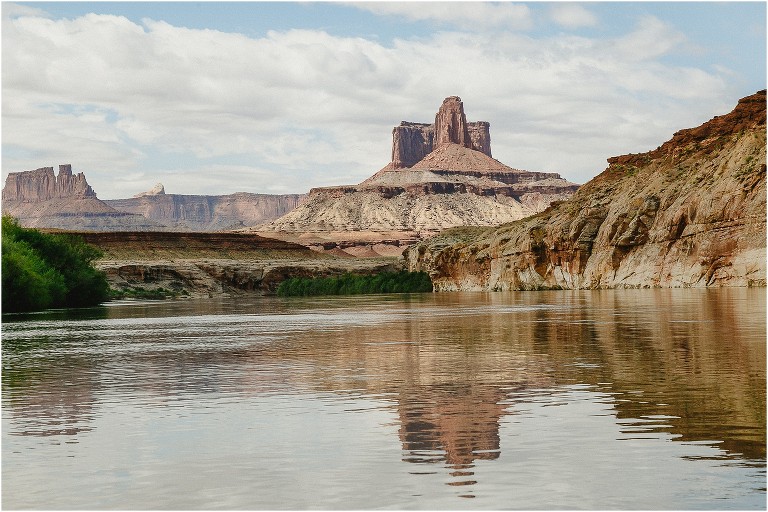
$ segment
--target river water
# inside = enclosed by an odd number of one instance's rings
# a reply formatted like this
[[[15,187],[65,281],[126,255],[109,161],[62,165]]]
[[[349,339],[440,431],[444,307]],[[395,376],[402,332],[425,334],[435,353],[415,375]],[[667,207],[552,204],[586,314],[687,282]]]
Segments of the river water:
[[[2,317],[2,507],[8,509],[761,509],[766,508],[766,294],[764,289],[644,290],[428,294],[284,299],[271,297],[147,302],[121,302],[94,309]]]

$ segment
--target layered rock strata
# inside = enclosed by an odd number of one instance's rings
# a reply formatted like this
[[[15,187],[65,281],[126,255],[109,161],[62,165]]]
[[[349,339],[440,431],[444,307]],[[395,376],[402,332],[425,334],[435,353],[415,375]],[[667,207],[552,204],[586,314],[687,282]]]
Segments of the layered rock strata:
[[[294,210],[279,219],[259,228],[261,232],[312,232],[317,233],[340,232],[386,232],[399,231],[417,239],[448,227],[464,225],[495,225],[531,215],[544,209],[553,201],[565,199],[574,193],[578,186],[563,179],[557,173],[529,172],[509,167],[491,157],[489,126],[488,122],[468,123],[460,97],[453,96],[445,99],[436,115],[434,124],[404,122],[393,131],[392,162],[359,185],[316,188],[311,190],[306,200]]]
[[[163,189],[162,193],[150,194],[146,193],[127,199],[106,200],[105,203],[119,211],[141,215],[150,220],[176,230],[187,231],[216,231],[236,229],[258,225],[278,218],[295,208],[305,198],[303,194],[272,195],[266,194],[240,193],[224,195],[194,195],[166,194]]]
[[[676,132],[672,139],[653,151],[610,158],[608,169],[580,188],[574,196],[533,217],[494,228],[455,228],[406,249],[405,254],[409,269],[429,271],[437,290],[589,289],[602,288],[738,286],[766,286],[766,93],[762,91],[740,100],[733,111],[695,128]]]
[[[87,182],[83,172],[73,176],[71,164],[59,165],[59,174],[55,176],[53,167],[46,167],[30,171],[8,173],[2,193],[2,213],[11,215],[19,220],[20,224],[26,227],[89,230],[111,230],[118,229],[145,230],[162,229],[160,225],[141,216],[116,210],[97,198],[96,194]]]
[[[364,274],[401,270],[402,259],[362,259],[340,258],[318,253],[298,244],[263,237],[253,234],[226,233],[130,232],[104,232],[100,233],[78,233],[86,242],[99,248],[104,256],[96,262],[96,267],[106,273],[111,287],[118,290],[137,288],[148,290],[162,289],[191,296],[234,295],[247,292],[268,294],[274,293],[281,282],[291,277],[315,277],[339,275],[349,272]]]
[[[87,182],[83,172],[73,176],[71,165],[59,165],[59,175],[55,175],[52,166],[29,171],[9,173],[2,194],[2,211],[15,217],[26,227],[95,231],[166,231],[170,230],[191,231],[216,231],[253,226],[276,219],[295,208],[303,198],[303,194],[276,195],[241,193],[215,196],[166,194],[163,185],[159,183],[152,189],[128,199],[100,200]]]

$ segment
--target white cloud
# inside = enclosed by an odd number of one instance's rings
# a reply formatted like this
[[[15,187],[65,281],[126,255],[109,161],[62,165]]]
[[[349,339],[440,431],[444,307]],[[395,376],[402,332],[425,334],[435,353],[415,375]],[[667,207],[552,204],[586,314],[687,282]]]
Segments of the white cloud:
[[[655,59],[668,53],[674,48],[685,42],[685,36],[662,21],[652,16],[645,16],[640,21],[636,30],[616,42],[616,50],[629,60],[636,61]]]
[[[237,191],[307,192],[311,187],[360,182],[390,161],[391,128],[403,120],[431,122],[444,96],[461,95],[469,119],[490,121],[494,156],[511,167],[559,172],[573,181],[583,182],[603,170],[608,156],[654,148],[679,129],[693,126],[728,108],[728,85],[720,73],[668,64],[657,58],[673,52],[683,37],[655,18],[644,18],[635,31],[613,40],[570,36],[539,38],[503,30],[494,32],[444,32],[415,39],[399,39],[389,46],[361,38],[337,37],[318,30],[273,31],[260,38],[209,30],[194,30],[148,19],[139,24],[118,16],[89,15],[70,20],[28,16],[5,21],[3,33],[3,173],[68,162],[84,173],[102,198],[128,197],[163,181],[169,193],[231,193]],[[478,5],[479,10],[510,7],[514,4]],[[716,110],[702,112],[702,104]]]
[[[45,17],[48,15],[44,10],[28,5],[17,4],[12,2],[2,2],[2,18],[8,20],[24,16],[30,16]]]
[[[552,20],[559,25],[571,29],[585,27],[591,27],[597,25],[598,21],[596,16],[582,5],[566,3],[555,3],[549,10],[549,15]]]
[[[526,5],[506,2],[493,3],[470,1],[448,2],[377,2],[361,2],[353,5],[378,15],[385,15],[402,17],[410,21],[430,21],[463,29],[477,30],[490,27],[522,30],[532,28],[532,18],[530,10]]]

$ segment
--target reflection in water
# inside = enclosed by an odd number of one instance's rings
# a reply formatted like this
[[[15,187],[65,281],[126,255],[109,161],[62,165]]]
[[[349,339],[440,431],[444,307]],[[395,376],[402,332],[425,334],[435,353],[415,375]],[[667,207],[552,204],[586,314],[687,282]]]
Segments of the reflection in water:
[[[44,436],[71,435],[91,430],[91,426],[94,398],[91,368],[79,366],[79,361],[68,362],[64,357],[61,365],[36,371],[29,369],[18,371],[11,369],[3,370],[3,393],[15,397],[14,408],[28,411],[33,414],[15,416],[17,423],[14,433],[18,435]]]
[[[507,507],[513,494],[521,507],[670,508],[710,508],[727,499],[743,509],[765,506],[765,290],[720,290],[652,290],[470,294],[436,294],[339,299],[252,299],[248,302],[200,301],[116,305],[92,310],[3,317],[3,506],[89,508],[81,489],[59,502],[23,498],[24,487],[44,473],[22,455],[43,446],[19,439],[46,436],[85,446],[69,455],[83,458],[101,431],[133,436],[139,446],[154,447],[152,423],[180,422],[161,441],[173,447],[183,432],[193,432],[201,445],[232,453],[216,467],[223,486],[232,470],[267,483],[258,502],[238,485],[224,501],[233,507],[316,506],[426,508],[455,507],[442,499],[473,496],[479,508]],[[191,506],[184,493],[169,499],[167,489],[181,486],[157,481],[142,496],[116,492],[113,502],[139,509],[147,505]],[[659,479],[643,483],[649,472],[638,473],[632,482],[605,483],[620,474],[631,474],[632,459],[652,447],[665,449],[646,462],[654,478],[661,479],[665,471],[687,471],[667,494],[659,493]],[[294,429],[299,417],[326,436],[305,447],[316,459],[300,459],[304,454],[271,437]],[[721,486],[694,484],[697,469],[711,476],[713,466],[677,466],[672,460],[756,470],[737,482],[730,469]],[[190,446],[172,452],[183,459],[178,467],[168,467],[169,456],[150,457],[142,450],[142,472],[191,471]],[[290,490],[304,469],[321,483],[302,483],[327,497],[325,502],[304,502]],[[349,489],[349,476],[323,470],[322,478],[311,468],[345,457],[358,482],[360,489]],[[249,441],[238,449],[225,444],[225,425],[244,414],[244,426],[230,435]],[[341,417],[372,423],[354,437],[344,436]],[[250,446],[261,459],[274,456],[271,479],[262,463],[244,456]],[[378,457],[394,435],[399,443],[400,457]],[[226,507],[221,496],[198,499],[192,506]],[[137,425],[112,425],[125,406]],[[428,489],[412,493],[403,473]],[[44,467],[57,465],[55,452],[37,462]],[[348,454],[343,444],[361,445],[360,453]],[[378,478],[400,482],[382,489]],[[279,472],[280,464],[295,468],[290,475]],[[368,472],[376,485],[363,490]],[[96,509],[110,503],[92,497]],[[341,413],[324,414],[339,405]],[[437,481],[449,494],[431,486]],[[403,462],[407,470],[389,468]]]

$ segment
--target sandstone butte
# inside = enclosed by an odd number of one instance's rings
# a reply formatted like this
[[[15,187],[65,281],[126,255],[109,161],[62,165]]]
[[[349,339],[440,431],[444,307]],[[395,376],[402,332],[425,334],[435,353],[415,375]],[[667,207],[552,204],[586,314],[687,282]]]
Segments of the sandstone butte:
[[[342,251],[355,255],[399,255],[405,246],[452,226],[491,226],[523,218],[544,210],[551,202],[568,198],[578,189],[578,185],[565,180],[557,173],[531,172],[512,168],[491,157],[490,126],[488,122],[467,122],[461,98],[452,96],[445,99],[431,124],[404,121],[392,130],[392,151],[390,163],[371,177],[356,185],[313,188],[302,203],[285,215],[256,229],[261,234],[300,242],[321,250]]]
[[[741,99],[730,114],[718,116],[696,128],[678,131],[655,151],[609,158],[607,168],[570,198],[526,219],[490,228],[454,228],[408,248],[404,254],[409,269],[429,271],[437,290],[518,290],[662,287],[766,286],[766,90]]]
[[[97,198],[96,194],[87,182],[84,173],[73,174],[71,164],[59,165],[59,175],[55,175],[53,167],[45,167],[30,171],[16,172],[9,173],[2,191],[2,213],[11,215],[19,220],[20,224],[26,227],[83,230],[102,230],[117,229],[148,230],[160,228],[157,224],[141,216],[116,210]]]

